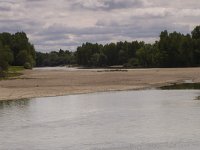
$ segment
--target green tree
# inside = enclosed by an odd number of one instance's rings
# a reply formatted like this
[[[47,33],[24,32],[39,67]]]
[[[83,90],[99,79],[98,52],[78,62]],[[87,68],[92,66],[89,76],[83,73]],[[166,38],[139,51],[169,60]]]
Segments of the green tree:
[[[3,43],[1,44],[5,46],[6,45],[10,47],[11,47],[12,43],[12,35],[10,33],[4,32],[5,33],[1,33],[0,36],[0,41]]]
[[[200,26],[196,26],[192,32],[192,38],[195,39],[200,39]]]
[[[25,50],[21,50],[23,51],[20,51],[16,57],[16,63],[21,66],[24,66],[25,63],[29,63],[32,67],[33,63],[33,59],[31,55]]]
[[[13,65],[24,65],[23,61],[25,60],[19,60],[20,57],[26,56],[29,58],[26,58],[31,65],[33,66],[35,63],[35,50],[34,46],[30,43],[28,38],[26,34],[27,33],[22,32],[18,32],[13,35],[12,34],[12,39],[11,50],[13,51],[14,57],[14,61]]]
[[[149,44],[148,44],[143,47],[137,50],[136,54],[138,61],[139,65],[145,67],[151,67],[153,63],[153,56],[152,58],[153,51],[152,46]]]
[[[106,44],[103,48],[103,53],[106,55],[107,59],[107,64],[110,66],[114,65],[118,65],[119,63],[119,50],[117,48],[115,43],[109,43],[111,44]]]
[[[99,62],[100,58],[100,54],[98,53],[94,53],[96,54],[93,54],[91,58],[91,62],[92,66],[100,66]]]
[[[0,76],[2,76],[3,72],[7,70],[10,63],[11,63],[13,59],[13,55],[8,46],[4,47],[0,41]]]

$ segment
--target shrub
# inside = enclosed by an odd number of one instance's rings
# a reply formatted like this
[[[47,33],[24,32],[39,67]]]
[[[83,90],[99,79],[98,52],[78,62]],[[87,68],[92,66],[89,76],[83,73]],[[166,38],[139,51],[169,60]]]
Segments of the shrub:
[[[28,62],[27,61],[24,65],[24,68],[27,69],[32,69],[32,65]]]
[[[0,71],[0,78],[4,78],[5,77],[5,73],[2,71]]]

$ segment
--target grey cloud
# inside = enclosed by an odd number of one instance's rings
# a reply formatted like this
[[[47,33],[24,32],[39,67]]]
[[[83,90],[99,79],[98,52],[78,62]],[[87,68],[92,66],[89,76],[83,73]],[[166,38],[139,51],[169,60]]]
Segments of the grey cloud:
[[[16,2],[10,1],[0,1],[0,12],[7,12],[12,10],[12,7],[16,5]]]
[[[8,32],[15,33],[13,32],[23,31],[29,34],[33,34],[40,29],[41,23],[39,22],[35,22],[34,20],[30,20],[26,19],[25,20],[21,19],[0,19],[0,32]]]
[[[12,9],[8,6],[0,6],[0,12],[3,11],[10,11]]]
[[[151,0],[150,2],[152,6],[155,6],[167,8],[171,7],[172,8],[181,8],[179,9],[186,8],[199,9],[200,7],[199,8],[200,4],[200,1],[198,0],[175,0],[171,1],[161,0]]]
[[[200,18],[200,1],[194,0],[181,0],[174,0],[173,2],[160,0],[72,0],[16,0],[0,1],[0,32],[10,32],[25,31],[37,49],[41,51],[46,50],[69,49],[73,49],[73,50],[84,42],[102,43],[102,44],[120,40],[133,40],[138,39],[148,41],[158,38],[161,31],[166,29],[170,31],[170,32],[175,30],[184,33],[189,33],[192,28],[200,23],[199,16]]]
[[[107,6],[107,9],[119,9],[124,8],[139,7],[144,6],[143,1],[141,0],[107,0],[109,1],[104,1],[105,6]]]
[[[49,45],[53,45],[50,43],[58,44],[57,40],[58,41],[60,41],[64,40],[69,42],[63,42],[59,43],[61,47],[62,46],[76,46],[80,45],[84,42],[91,42],[95,43],[98,42],[102,43],[106,43],[113,40],[113,37],[123,37],[119,40],[135,39],[140,38],[153,38],[158,37],[160,32],[167,29],[167,30],[172,31],[177,30],[178,32],[187,33],[189,32],[189,27],[187,26],[171,24],[165,25],[163,28],[162,24],[167,24],[167,22],[162,20],[161,20],[151,24],[145,24],[144,20],[143,23],[136,25],[124,25],[110,26],[98,27],[82,28],[66,27],[60,26],[62,27],[54,26],[54,28],[58,30],[53,30],[52,31],[53,27],[48,28],[48,29],[43,31],[43,32],[38,33],[39,36],[43,36],[46,35],[46,38],[44,38],[40,41],[46,41],[48,42],[43,44],[48,44],[50,41]],[[70,42],[70,36],[65,36],[70,34],[73,35],[74,39]]]
[[[25,0],[28,2],[42,2],[46,0],[44,0]]]
[[[78,0],[74,1],[71,5],[72,5],[72,8],[81,9],[87,9],[96,11],[97,10],[101,10],[106,11],[116,9],[134,8],[136,8],[144,6],[144,4],[142,0],[98,0],[91,2],[90,0],[90,4],[87,0]]]

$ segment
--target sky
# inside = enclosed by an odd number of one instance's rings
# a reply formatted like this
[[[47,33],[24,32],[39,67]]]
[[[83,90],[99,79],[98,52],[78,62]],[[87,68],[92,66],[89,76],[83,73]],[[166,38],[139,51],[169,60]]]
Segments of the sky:
[[[185,34],[190,32],[195,26],[200,25],[200,0],[0,0],[0,32],[8,32],[13,33],[23,31],[27,33],[30,41],[34,44],[37,51],[47,52],[49,51],[62,49],[76,51],[76,47],[81,45],[86,42],[99,43],[103,44],[112,42],[123,41],[143,40],[148,43],[152,43],[159,38],[160,32],[164,30],[181,32]]]

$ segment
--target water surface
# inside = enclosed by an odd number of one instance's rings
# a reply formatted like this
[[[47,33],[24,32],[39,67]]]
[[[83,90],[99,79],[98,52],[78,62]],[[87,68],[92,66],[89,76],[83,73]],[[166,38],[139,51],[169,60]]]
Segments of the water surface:
[[[199,150],[200,144],[200,101],[194,99],[200,95],[199,90],[175,90],[171,91],[165,90],[146,90],[142,91],[116,92],[90,94],[43,98],[39,98],[28,100],[8,101],[0,102],[0,150],[7,150],[74,150],[148,150],[189,150]]]

